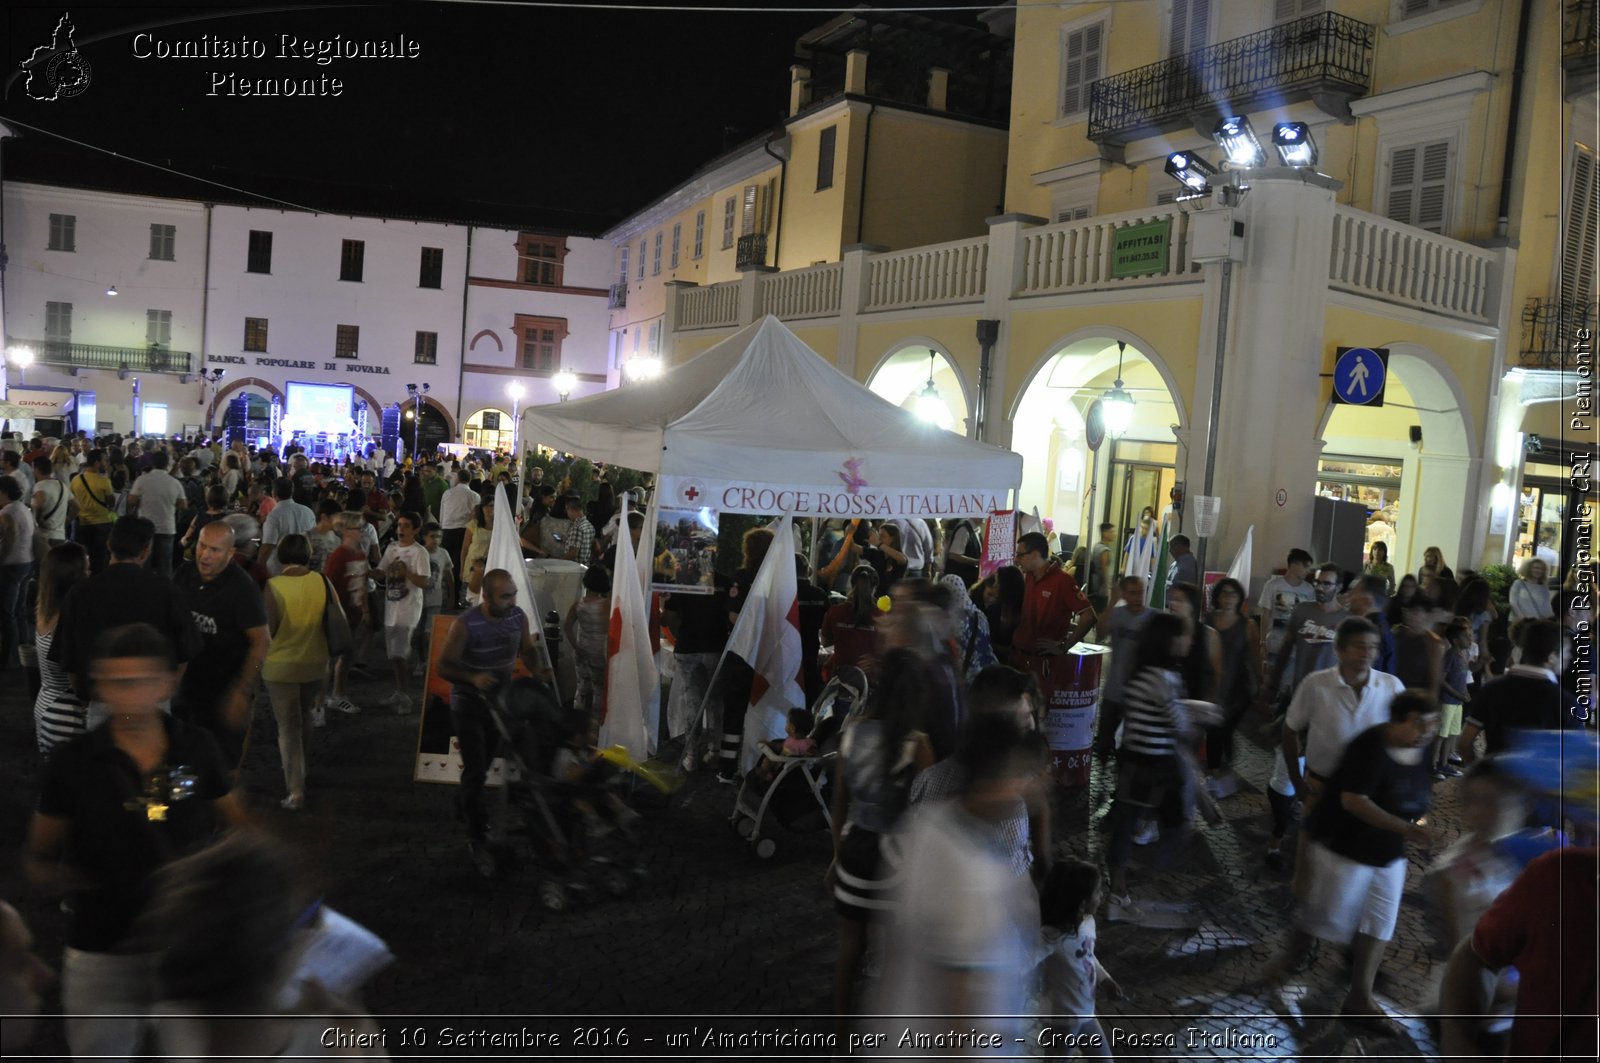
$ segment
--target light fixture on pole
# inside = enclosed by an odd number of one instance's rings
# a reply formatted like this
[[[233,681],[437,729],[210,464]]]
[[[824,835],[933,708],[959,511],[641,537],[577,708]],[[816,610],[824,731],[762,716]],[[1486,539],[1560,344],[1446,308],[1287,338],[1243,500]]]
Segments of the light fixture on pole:
[[[652,379],[662,373],[662,365],[659,358],[652,356],[630,358],[624,365],[625,376],[631,381],[637,382]]]
[[[913,409],[915,414],[919,419],[942,428],[948,427],[950,420],[949,412],[933,381],[936,352],[930,348],[928,378],[915,401]]]
[[[114,297],[118,295],[118,291],[115,285],[111,285],[106,289],[105,294],[108,296]]]
[[[227,370],[220,367],[215,367],[208,369],[202,368],[199,374],[201,385],[201,403],[206,409],[206,422],[205,426],[206,434],[210,435],[213,426],[212,415],[213,417],[212,405],[215,400],[216,391]]]
[[[1263,166],[1266,161],[1266,154],[1247,117],[1241,115],[1224,117],[1216,125],[1213,131],[1213,138],[1223,150],[1228,162],[1236,168],[1255,168]]]
[[[1176,180],[1195,196],[1205,195],[1210,190],[1210,178],[1218,173],[1217,169],[1203,158],[1191,152],[1174,152],[1168,155],[1164,168],[1165,172]]]
[[[513,412],[512,421],[513,443],[512,450],[513,460],[514,496],[512,503],[514,513],[520,516],[523,463],[519,443],[520,402],[526,392],[524,386],[520,381],[514,380],[507,386],[507,392],[513,400]]]
[[[1271,140],[1284,166],[1295,168],[1314,166],[1318,158],[1318,150],[1308,125],[1303,122],[1285,122],[1274,125]]]
[[[1131,395],[1123,386],[1122,372],[1126,343],[1120,339],[1117,343],[1119,354],[1117,374],[1113,387],[1101,399],[1107,429],[1111,434],[1119,436],[1128,428],[1132,421],[1134,413],[1134,401]]]
[[[425,382],[420,385],[410,383],[406,384],[408,400],[414,402],[413,425],[413,444],[412,459],[414,464],[418,457],[420,433],[421,414],[426,396],[430,389],[430,384]]]
[[[577,375],[568,369],[562,369],[552,376],[552,383],[557,393],[560,402],[566,402],[578,383]]]

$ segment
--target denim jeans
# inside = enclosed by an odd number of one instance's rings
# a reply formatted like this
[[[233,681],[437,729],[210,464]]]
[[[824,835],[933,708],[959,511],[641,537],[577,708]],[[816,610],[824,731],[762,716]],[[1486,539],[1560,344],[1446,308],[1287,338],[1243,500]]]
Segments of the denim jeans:
[[[174,542],[175,534],[154,534],[149,563],[149,567],[164,579],[171,579],[173,572]]]
[[[27,627],[23,591],[32,568],[32,563],[0,565],[0,669],[9,669],[17,666],[19,662],[17,653],[21,637]]]

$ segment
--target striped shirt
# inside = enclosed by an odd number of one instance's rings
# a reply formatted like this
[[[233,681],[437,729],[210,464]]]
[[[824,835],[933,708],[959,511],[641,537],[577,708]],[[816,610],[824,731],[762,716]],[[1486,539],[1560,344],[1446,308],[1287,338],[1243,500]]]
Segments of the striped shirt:
[[[1123,688],[1124,728],[1122,747],[1124,751],[1144,756],[1171,756],[1175,754],[1175,737],[1179,724],[1179,716],[1174,702],[1181,688],[1181,680],[1176,672],[1146,667],[1130,677]]]

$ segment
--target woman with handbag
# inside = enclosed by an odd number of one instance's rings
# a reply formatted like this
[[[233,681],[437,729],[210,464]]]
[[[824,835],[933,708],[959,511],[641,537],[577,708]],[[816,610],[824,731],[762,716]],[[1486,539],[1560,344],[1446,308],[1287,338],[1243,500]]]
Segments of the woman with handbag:
[[[48,754],[55,746],[85,732],[88,706],[75,693],[66,670],[50,659],[50,650],[61,614],[61,608],[71,590],[90,576],[89,554],[80,543],[63,543],[40,558],[39,590],[35,615],[35,646],[41,684],[33,706],[36,740],[40,754]]]
[[[278,544],[278,555],[285,566],[281,574],[268,580],[264,594],[271,643],[261,671],[278,727],[278,743],[288,793],[281,806],[290,811],[301,809],[305,796],[305,732],[315,710],[320,715],[319,700],[330,657],[330,642],[338,642],[337,626],[345,624],[344,612],[331,585],[322,574],[309,568],[310,546],[303,534],[290,534]],[[336,629],[331,638],[326,629],[330,622]],[[343,631],[348,643],[348,626]]]

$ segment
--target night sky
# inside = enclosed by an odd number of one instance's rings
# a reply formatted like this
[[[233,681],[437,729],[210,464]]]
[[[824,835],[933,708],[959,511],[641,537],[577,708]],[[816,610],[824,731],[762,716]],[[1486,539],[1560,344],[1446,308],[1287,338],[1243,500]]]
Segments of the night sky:
[[[594,232],[662,193],[722,151],[776,124],[785,113],[795,38],[852,5],[784,0],[780,6],[816,9],[802,13],[773,12],[777,4],[697,2],[686,6],[763,7],[761,12],[606,11],[578,3],[565,8],[439,3],[279,6],[222,2],[189,7],[99,6],[24,1],[0,14],[7,71],[0,117],[61,136],[309,208],[562,225]],[[184,183],[27,129],[4,147],[3,175],[236,200],[238,194]],[[63,11],[70,11],[80,54],[89,64],[89,84],[76,96],[48,101],[30,99],[18,67],[46,43]],[[415,42],[415,59],[339,58],[323,66],[308,58],[280,57],[285,35],[304,43],[334,39]],[[261,78],[305,80],[342,79],[342,94],[283,98],[228,95],[229,86]],[[138,58],[135,53],[210,38],[261,45],[266,58]],[[972,7],[971,0],[879,0],[880,7]],[[974,23],[976,14],[949,12],[944,17]]]

